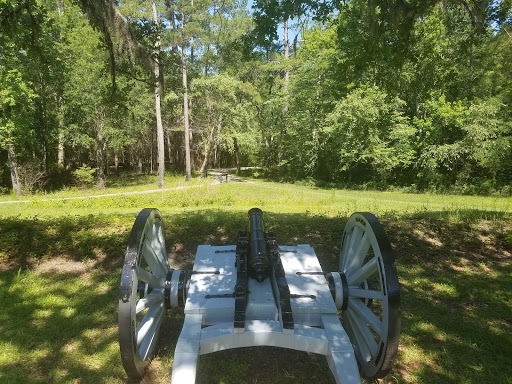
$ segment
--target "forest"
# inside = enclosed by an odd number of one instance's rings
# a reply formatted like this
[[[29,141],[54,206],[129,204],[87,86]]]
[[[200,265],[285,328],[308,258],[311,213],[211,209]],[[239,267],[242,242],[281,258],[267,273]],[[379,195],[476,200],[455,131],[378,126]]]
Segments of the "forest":
[[[512,0],[338,0],[317,2],[310,0],[257,0],[253,2],[230,0],[1,0],[0,11],[0,192],[21,195],[92,183],[103,189],[107,179],[127,172],[159,174],[159,186],[164,187],[164,172],[183,174],[187,181],[211,168],[257,167],[268,177],[285,181],[305,181],[321,185],[372,189],[403,188],[409,191],[424,191],[510,195],[512,191]]]

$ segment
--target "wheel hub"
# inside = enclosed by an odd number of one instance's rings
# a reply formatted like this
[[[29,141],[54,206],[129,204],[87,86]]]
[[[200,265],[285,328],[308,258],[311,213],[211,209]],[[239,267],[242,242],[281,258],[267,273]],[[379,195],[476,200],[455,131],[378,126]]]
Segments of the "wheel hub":
[[[164,293],[165,303],[165,307],[168,309],[178,307],[184,307],[186,300],[186,275],[185,271],[170,269],[167,273],[166,277]]]

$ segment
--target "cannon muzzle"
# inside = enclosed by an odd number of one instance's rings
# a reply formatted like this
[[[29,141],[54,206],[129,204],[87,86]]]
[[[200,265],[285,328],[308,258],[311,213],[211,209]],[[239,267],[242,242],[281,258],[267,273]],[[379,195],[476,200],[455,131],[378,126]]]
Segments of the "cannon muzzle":
[[[257,281],[262,282],[266,277],[270,275],[272,264],[269,256],[267,250],[262,215],[262,211],[258,208],[253,208],[248,212],[250,220],[250,237],[249,269],[250,275],[254,277]]]

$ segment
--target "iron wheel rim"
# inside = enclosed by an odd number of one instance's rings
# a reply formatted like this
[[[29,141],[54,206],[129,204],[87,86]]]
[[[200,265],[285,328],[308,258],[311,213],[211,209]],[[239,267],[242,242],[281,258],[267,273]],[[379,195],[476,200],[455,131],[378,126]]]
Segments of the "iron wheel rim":
[[[156,209],[145,208],[139,213],[134,223],[129,237],[121,279],[119,299],[118,324],[120,352],[123,365],[126,372],[131,378],[142,378],[153,353],[158,338],[158,334],[165,310],[164,301],[164,290],[167,272],[169,268],[165,243],[165,233],[163,221],[160,212]],[[139,286],[142,282],[149,288],[145,290],[148,294],[141,298]]]
[[[398,350],[400,331],[400,298],[398,277],[392,252],[391,245],[383,227],[373,214],[364,212],[353,214],[349,219],[344,230],[339,267],[340,273],[344,274],[348,284],[347,307],[341,314],[342,322],[352,342],[361,373],[365,377],[372,379],[381,378],[390,372]]]

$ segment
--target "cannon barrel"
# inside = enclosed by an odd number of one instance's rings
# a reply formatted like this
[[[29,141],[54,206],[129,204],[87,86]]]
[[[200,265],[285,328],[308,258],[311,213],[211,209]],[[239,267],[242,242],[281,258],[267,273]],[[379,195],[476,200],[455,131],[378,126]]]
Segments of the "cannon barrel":
[[[249,269],[250,275],[254,277],[257,281],[262,282],[270,274],[271,266],[270,258],[268,257],[266,243],[264,229],[262,215],[262,211],[258,208],[253,208],[249,211],[250,225],[250,237]]]

